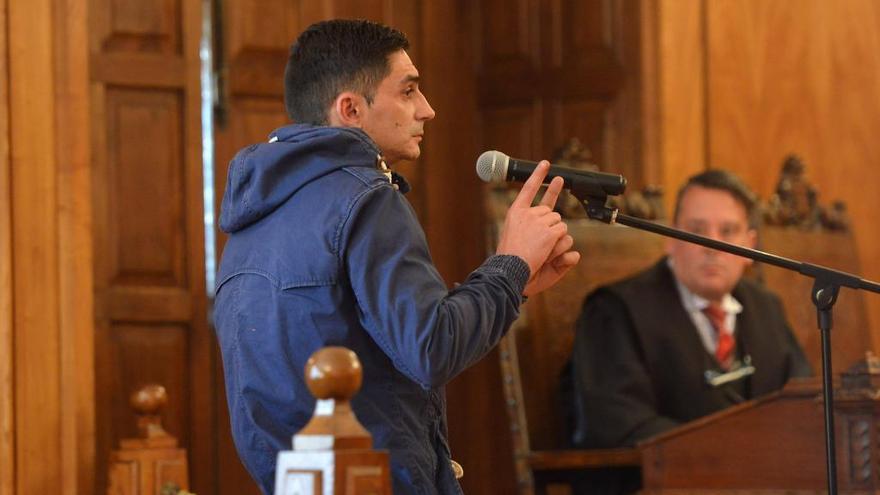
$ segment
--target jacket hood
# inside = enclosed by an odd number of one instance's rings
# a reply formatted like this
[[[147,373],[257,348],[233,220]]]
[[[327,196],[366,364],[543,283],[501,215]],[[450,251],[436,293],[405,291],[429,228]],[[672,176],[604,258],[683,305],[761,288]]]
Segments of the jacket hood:
[[[230,162],[219,222],[220,227],[224,232],[231,233],[242,229],[266,216],[282,204],[303,186],[316,179],[342,168],[356,166],[375,168],[380,151],[366,133],[356,128],[332,127],[297,124],[280,128],[272,132],[267,143],[255,144],[240,151]]]

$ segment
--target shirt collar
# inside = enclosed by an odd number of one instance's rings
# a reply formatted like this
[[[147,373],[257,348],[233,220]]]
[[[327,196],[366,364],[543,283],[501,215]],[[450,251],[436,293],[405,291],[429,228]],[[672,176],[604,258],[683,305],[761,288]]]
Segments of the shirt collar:
[[[708,300],[694,293],[678,280],[673,271],[673,277],[684,307],[689,312],[702,312],[710,303]],[[742,312],[743,308],[740,302],[729,293],[722,296],[721,307],[727,314],[738,314]],[[672,270],[672,259],[667,259],[668,266]]]

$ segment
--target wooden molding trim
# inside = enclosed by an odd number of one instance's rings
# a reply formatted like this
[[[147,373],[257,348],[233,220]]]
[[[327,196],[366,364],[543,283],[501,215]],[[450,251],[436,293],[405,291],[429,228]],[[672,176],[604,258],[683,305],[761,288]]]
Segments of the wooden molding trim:
[[[0,0],[0,26],[4,27],[0,35],[0,79],[0,397],[4,398],[0,403],[0,495],[12,495],[14,485],[14,460],[13,402],[7,399],[13,397],[13,357],[12,344],[13,305],[12,292],[13,285],[12,274],[11,173],[9,156],[10,148],[8,72],[7,27],[7,0]]]
[[[53,55],[56,95],[51,95],[55,100],[55,173],[57,180],[58,275],[60,374],[61,480],[65,494],[86,494],[94,492],[95,464],[95,408],[93,243],[91,178],[92,174],[89,57],[89,3],[78,0],[53,0],[52,23],[54,27]]]
[[[68,495],[93,492],[94,460],[93,295],[91,241],[90,145],[87,5],[73,0],[37,0],[26,5],[3,0],[0,18],[3,27],[3,74],[9,74],[0,89],[0,191],[0,255],[0,302],[0,310],[8,306],[0,320],[0,392],[5,399],[0,407],[0,494],[55,493]]]
[[[58,365],[59,326],[56,180],[53,147],[55,130],[53,125],[55,88],[52,67],[52,49],[51,0],[37,0],[26,5],[10,1],[8,12],[9,94],[11,193],[13,272],[13,378],[15,493],[63,493],[60,471],[60,371]]]

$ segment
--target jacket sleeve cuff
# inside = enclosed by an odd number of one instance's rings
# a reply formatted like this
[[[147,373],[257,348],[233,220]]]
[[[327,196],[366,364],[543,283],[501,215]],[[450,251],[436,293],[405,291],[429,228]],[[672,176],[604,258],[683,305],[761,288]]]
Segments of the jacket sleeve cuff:
[[[513,288],[521,295],[530,277],[530,269],[527,263],[523,259],[518,256],[512,255],[492,255],[483,263],[483,267],[493,271],[497,271],[505,275],[511,283]]]

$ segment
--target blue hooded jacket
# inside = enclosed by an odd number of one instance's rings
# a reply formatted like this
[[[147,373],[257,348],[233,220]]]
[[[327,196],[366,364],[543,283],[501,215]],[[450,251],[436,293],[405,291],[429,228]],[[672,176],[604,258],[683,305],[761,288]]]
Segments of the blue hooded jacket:
[[[376,166],[379,150],[366,134],[357,129],[292,125],[274,131],[269,142],[242,149],[230,164],[219,226],[230,234],[222,255],[215,298],[215,326],[222,354],[234,443],[245,466],[266,493],[273,493],[277,452],[290,449],[292,436],[308,422],[316,405],[304,382],[304,365],[312,353],[324,346],[339,345],[353,350],[361,360],[364,376],[362,388],[352,401],[353,412],[372,435],[375,448],[390,450],[394,494],[456,494],[462,492],[452,473],[446,436],[444,384],[490,351],[517,316],[529,270],[524,260],[513,256],[493,256],[450,292],[432,264],[423,232],[409,203]]]

